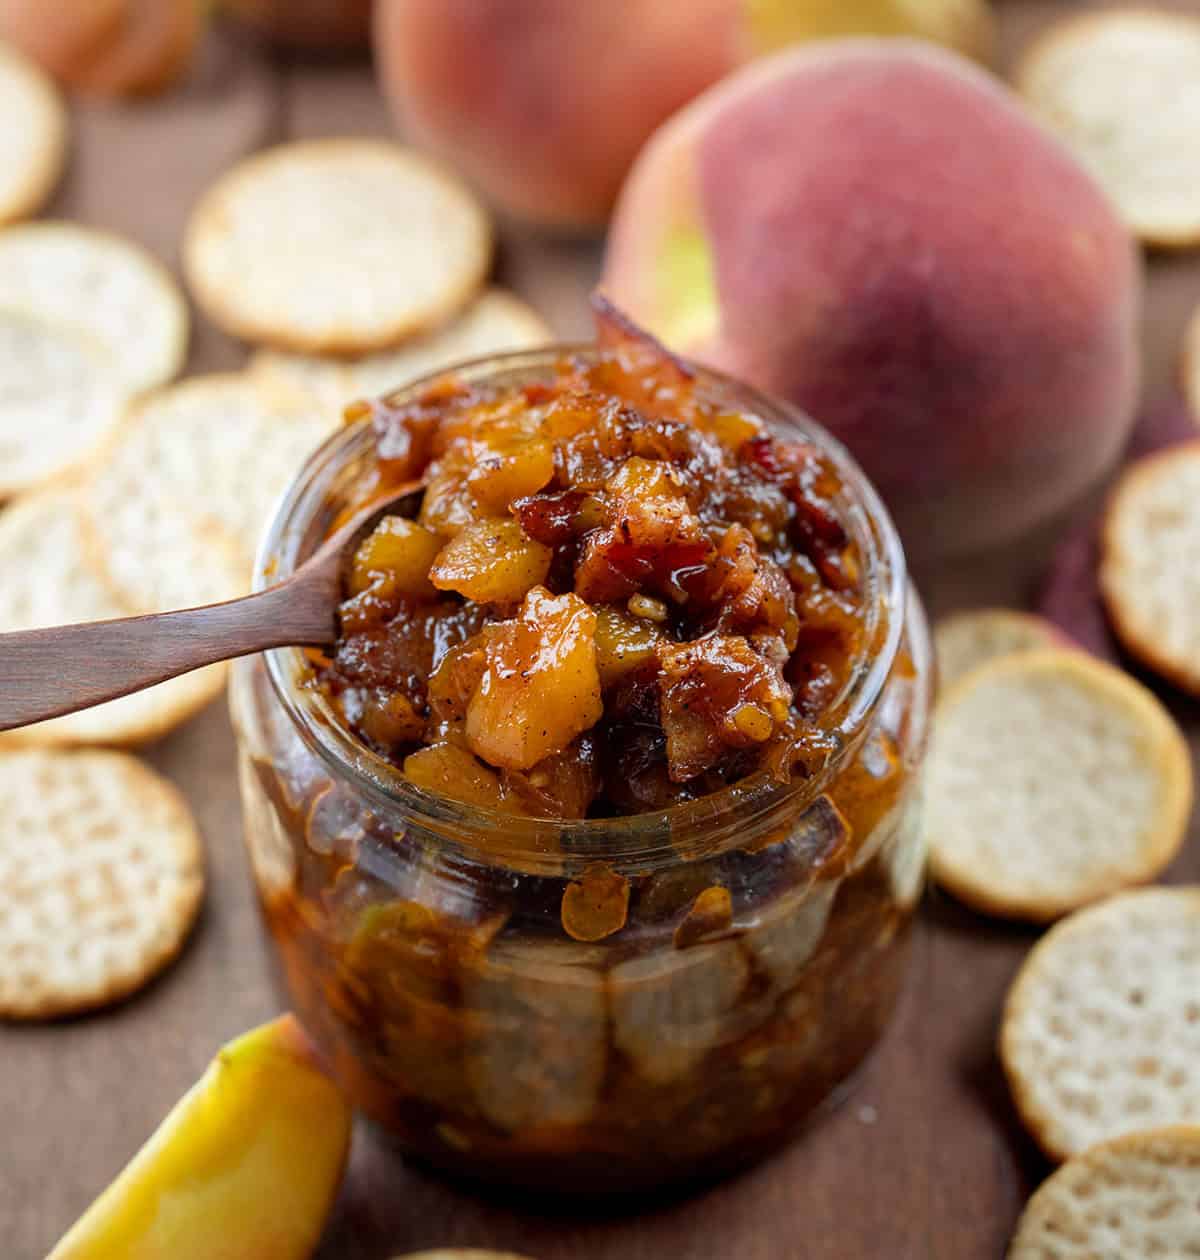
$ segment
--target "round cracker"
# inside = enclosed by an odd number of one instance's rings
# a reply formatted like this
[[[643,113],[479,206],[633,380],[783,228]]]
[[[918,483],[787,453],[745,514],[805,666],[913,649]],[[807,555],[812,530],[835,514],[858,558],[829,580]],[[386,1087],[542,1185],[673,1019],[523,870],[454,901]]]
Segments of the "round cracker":
[[[985,912],[1043,923],[1124,887],[1152,879],[1178,851],[1185,833],[1192,797],[1191,762],[1183,736],[1155,696],[1122,671],[1070,649],[1048,649],[1000,658],[967,674],[939,703],[926,771],[923,819],[933,876],[959,899]]]
[[[127,392],[100,347],[78,331],[7,310],[0,310],[0,498],[59,480],[90,461],[118,427],[126,408]]]
[[[1186,404],[1187,418],[1193,429],[1200,424],[1200,307],[1196,308],[1188,322],[1184,335],[1180,366],[1180,375],[1183,393]]]
[[[0,294],[5,307],[59,327],[78,331],[105,353],[128,392],[140,392],[165,383],[179,372],[187,351],[188,319],[185,299],[167,270],[142,248],[115,235],[69,223],[45,222],[25,225],[0,233]]]
[[[0,1017],[35,1020],[79,1012],[115,1001],[142,987],[178,954],[200,907],[205,883],[200,835],[185,802],[173,786],[128,754],[94,750],[70,751],[22,750],[0,755]]]
[[[1196,1205],[1200,1198],[1200,1126],[1177,1125],[1133,1134],[1100,1145],[1069,1161],[1042,1184],[1024,1209],[1007,1255],[1009,1260],[1122,1260],[1137,1257],[1179,1257],[1200,1254],[1200,1218]]]
[[[149,396],[134,410],[83,487],[82,498],[92,561],[122,598],[144,612],[218,602],[248,592],[256,546],[280,496],[312,452],[335,426],[337,416],[312,406],[284,406],[246,373],[196,377]]]
[[[10,47],[0,44],[0,224],[8,224],[33,214],[47,201],[58,182],[65,162],[68,140],[68,126],[66,110],[51,80],[37,66]]]
[[[301,352],[355,354],[383,349],[442,322],[464,305],[485,279],[492,248],[491,224],[481,205],[456,178],[415,152],[381,141],[340,139],[286,144],[245,160],[224,175],[199,202],[188,225],[184,246],[185,273],[197,301],[221,328],[243,338]]]
[[[1162,247],[1187,247],[1200,243],[1200,149],[1195,138],[1200,127],[1200,18],[1146,9],[1118,9],[1068,18],[1054,25],[1025,55],[1015,74],[1017,90],[1099,180],[1132,230],[1145,242]]]
[[[0,633],[124,617],[139,611],[118,600],[88,562],[76,494],[66,490],[52,490],[21,498],[0,514]],[[222,663],[167,681],[152,688],[79,712],[0,735],[0,743],[45,745],[100,744],[137,745],[163,736],[214,700],[223,688],[228,669]]]
[[[261,349],[251,358],[250,371],[271,385],[315,398],[324,407],[339,410],[356,399],[384,394],[419,379],[477,357],[525,349],[548,342],[553,337],[550,328],[532,308],[508,291],[495,288],[485,291],[449,323],[391,350],[356,359],[307,356]]]
[[[948,688],[972,670],[1000,656],[1064,645],[1064,636],[1051,622],[1035,614],[999,608],[985,608],[958,613],[940,620],[935,628],[935,646],[941,687]]]
[[[1121,642],[1132,655],[1185,690],[1200,695],[1200,571],[1193,561],[1200,544],[1200,439],[1180,444],[1137,461],[1124,472],[1109,500],[1101,528],[1100,590],[1110,619]]]
[[[1063,920],[1044,936],[1027,957],[1010,990],[1005,1007],[999,1046],[1004,1069],[1022,1122],[1051,1158],[1064,1159],[1103,1141],[1131,1132],[1177,1122],[1200,1123],[1200,887],[1146,889],[1124,893]]]

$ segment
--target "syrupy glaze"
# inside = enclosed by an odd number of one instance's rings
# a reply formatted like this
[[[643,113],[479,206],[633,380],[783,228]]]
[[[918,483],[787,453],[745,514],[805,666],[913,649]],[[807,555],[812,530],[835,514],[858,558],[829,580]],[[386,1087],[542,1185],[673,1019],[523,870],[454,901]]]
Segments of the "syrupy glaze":
[[[376,449],[339,509],[422,475],[427,485],[416,533],[406,524],[351,570],[338,650],[294,690],[335,701],[333,718],[441,804],[427,808],[420,790],[381,797],[306,741],[258,659],[238,664],[234,689],[247,843],[292,1003],[354,1101],[424,1160],[472,1177],[572,1195],[638,1190],[715,1175],[776,1144],[837,1089],[876,1042],[898,999],[924,860],[913,814],[931,681],[924,623],[916,601],[894,611],[906,630],[881,692],[857,729],[835,735],[822,719],[864,647],[869,583],[837,505],[845,499],[836,461],[817,442],[780,440],[752,415],[699,390],[688,370],[629,341],[544,361],[519,385],[450,377],[404,401],[352,408],[352,418],[373,417]],[[515,658],[532,644],[575,672],[539,694],[535,731],[520,726],[523,680]],[[484,674],[501,687],[470,717]]]
[[[538,383],[501,386],[444,379],[399,406],[380,399],[349,411],[372,419],[378,460],[360,488],[363,502],[417,479],[425,488],[416,521],[389,518],[358,548],[341,611],[341,638],[316,675],[354,733],[420,785],[481,805],[528,815],[570,818],[636,814],[704,796],[765,766],[781,780],[811,773],[831,749],[820,718],[843,687],[862,646],[863,595],[857,551],[836,507],[844,487],[830,459],[812,445],[772,434],[758,417],[700,391],[690,370],[644,338],[610,326],[609,344],[598,356],[566,356]]]

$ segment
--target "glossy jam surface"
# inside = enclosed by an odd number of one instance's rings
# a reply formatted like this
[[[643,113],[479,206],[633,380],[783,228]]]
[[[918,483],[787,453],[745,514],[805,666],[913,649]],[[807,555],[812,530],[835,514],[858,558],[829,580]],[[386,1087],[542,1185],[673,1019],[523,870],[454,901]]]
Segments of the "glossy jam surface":
[[[838,512],[844,487],[829,457],[805,442],[774,436],[759,418],[700,389],[690,370],[644,338],[612,326],[600,354],[564,358],[538,383],[493,385],[445,379],[400,404],[363,404],[349,414],[372,417],[378,461],[361,489],[365,500],[418,478],[424,487],[416,520],[386,516],[353,555],[340,612],[341,638],[316,677],[354,734],[421,786],[499,811],[542,817],[575,818],[638,814],[698,798],[765,768],[782,781],[814,772],[832,748],[821,715],[843,689],[862,649],[864,602],[858,553]]]

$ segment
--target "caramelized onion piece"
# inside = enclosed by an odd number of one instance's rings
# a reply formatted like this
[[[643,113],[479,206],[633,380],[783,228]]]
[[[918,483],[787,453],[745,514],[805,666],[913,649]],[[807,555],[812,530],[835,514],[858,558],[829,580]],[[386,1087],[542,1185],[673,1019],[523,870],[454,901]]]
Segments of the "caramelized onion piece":
[[[601,940],[617,932],[626,924],[630,894],[629,880],[609,868],[606,864],[597,862],[586,867],[579,880],[570,883],[564,893],[561,908],[562,925],[567,934],[576,940],[590,942]]]
[[[676,949],[682,949],[719,936],[729,931],[732,921],[732,899],[728,889],[717,884],[702,891],[695,899],[686,917],[673,934]]]

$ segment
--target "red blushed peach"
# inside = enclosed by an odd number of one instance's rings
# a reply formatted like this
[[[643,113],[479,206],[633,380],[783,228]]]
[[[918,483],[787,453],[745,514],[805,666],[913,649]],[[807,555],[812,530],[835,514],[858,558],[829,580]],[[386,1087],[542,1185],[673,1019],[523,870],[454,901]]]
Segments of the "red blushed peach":
[[[226,8],[240,21],[278,45],[318,52],[342,52],[367,46],[370,35],[372,0],[226,0]]]
[[[990,22],[985,0],[435,0],[379,0],[375,21],[375,47],[382,80],[409,133],[438,150],[473,179],[498,205],[523,216],[550,223],[577,225],[602,222],[638,149],[664,118],[747,59],[803,39],[844,33],[919,33],[982,54],[990,43]]]
[[[1139,371],[1135,337],[1140,301],[1140,264],[1131,239],[1093,180],[999,83],[951,53],[911,42],[855,40],[787,52],[749,68],[708,92],[664,126],[641,154],[617,206],[603,283],[611,299],[670,345],[798,404],[845,441],[884,494],[910,545],[921,551],[967,550],[1009,538],[1064,507],[1098,478],[1118,453],[1131,425]]]
[[[205,11],[195,0],[27,0],[0,0],[0,37],[18,47],[67,87],[102,96],[143,95],[163,91],[187,70],[206,24]]]

